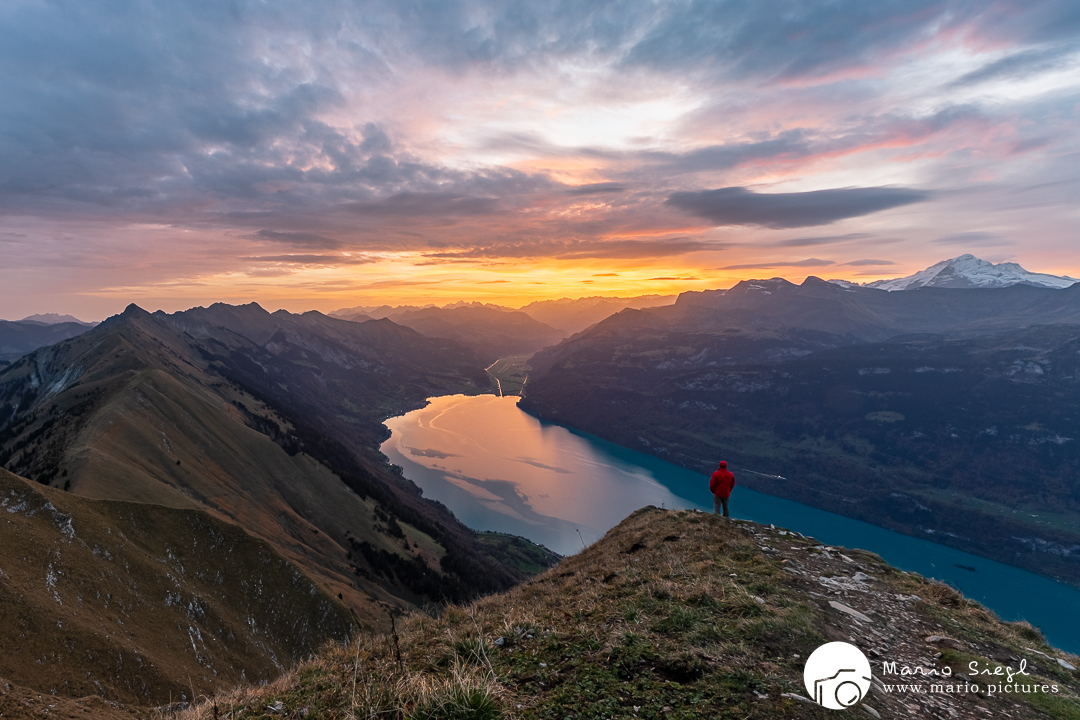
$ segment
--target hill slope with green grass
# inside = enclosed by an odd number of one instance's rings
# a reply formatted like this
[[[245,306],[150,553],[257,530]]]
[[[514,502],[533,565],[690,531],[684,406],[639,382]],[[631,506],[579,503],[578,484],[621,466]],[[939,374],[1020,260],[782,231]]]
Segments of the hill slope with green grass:
[[[266,543],[199,510],[87,499],[34,483],[0,470],[0,717],[13,717],[9,702],[28,707],[21,702],[42,693],[53,701],[82,702],[95,715],[103,701],[150,707],[221,690],[242,682],[269,681],[329,640],[344,641],[358,630],[352,614]]]
[[[870,658],[874,682],[853,718],[1080,718],[1080,660],[1048,646],[1038,631],[1025,623],[1008,623],[946,586],[891,567],[869,552],[824,546],[797,533],[747,522],[731,522],[698,512],[645,509],[636,512],[592,546],[518,588],[433,616],[417,613],[398,620],[396,632],[329,647],[267,687],[242,687],[180,713],[176,720],[231,718],[575,718],[697,719],[702,718],[830,718],[837,716],[807,699],[802,675],[806,658],[825,641],[854,642]],[[1025,660],[1025,680],[1036,692],[987,692],[986,677],[965,677],[973,661],[979,669],[1016,668]],[[952,691],[933,691],[940,678],[885,673],[885,664],[953,672]],[[956,691],[969,680],[980,683],[981,692]]]

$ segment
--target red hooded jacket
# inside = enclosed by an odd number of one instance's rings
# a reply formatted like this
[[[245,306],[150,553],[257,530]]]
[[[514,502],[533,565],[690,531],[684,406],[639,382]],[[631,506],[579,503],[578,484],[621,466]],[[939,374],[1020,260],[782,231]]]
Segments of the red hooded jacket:
[[[718,470],[713,473],[710,479],[709,488],[713,495],[722,498],[729,498],[735,483],[734,476],[727,468],[726,462],[721,461]]]

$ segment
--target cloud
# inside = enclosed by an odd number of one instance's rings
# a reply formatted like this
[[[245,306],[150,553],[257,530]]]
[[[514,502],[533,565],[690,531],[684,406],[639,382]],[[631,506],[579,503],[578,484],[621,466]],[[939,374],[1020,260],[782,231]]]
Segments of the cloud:
[[[874,277],[879,278],[886,277],[884,278],[900,276],[902,273],[894,272],[882,272],[878,270],[864,270],[853,273],[855,277]]]
[[[405,192],[378,201],[348,205],[347,209],[357,214],[373,216],[434,217],[446,217],[484,215],[495,213],[499,208],[499,202],[496,198],[486,197],[471,197],[453,193],[433,193]]]
[[[786,261],[767,263],[760,263],[726,266],[718,269],[722,270],[766,269],[781,267],[822,267],[836,264],[834,261],[810,258],[799,261]]]
[[[756,161],[781,159],[792,160],[809,156],[824,148],[816,147],[812,139],[802,130],[784,131],[775,137],[747,142],[743,141],[703,147],[679,154],[650,151],[639,153],[638,162],[656,164],[659,169],[669,172],[686,173],[730,169]]]
[[[976,70],[967,73],[951,83],[951,87],[961,87],[974,85],[994,80],[1024,80],[1045,72],[1064,68],[1075,62],[1075,55],[1080,48],[1073,42],[1053,47],[1029,49],[1014,53],[987,64]]]
[[[623,192],[628,188],[624,184],[613,182],[606,182],[602,183],[598,183],[573,186],[564,192],[569,195],[585,195],[600,194],[619,193]]]
[[[729,187],[697,192],[675,192],[665,203],[718,225],[755,225],[773,228],[793,228],[828,224],[842,220],[931,199],[930,192],[910,188],[890,187],[845,188],[793,193],[755,193],[743,187]]]
[[[257,232],[254,236],[259,239],[291,245],[325,249],[333,249],[343,245],[339,241],[310,232],[281,232],[264,229]]]
[[[620,273],[597,273],[592,275],[592,277],[618,277]]]
[[[509,0],[325,0],[222,3],[185,0],[162,3],[0,2],[0,233],[28,221],[49,229],[19,244],[0,234],[7,274],[35,264],[83,268],[79,288],[101,286],[90,270],[99,262],[132,274],[132,286],[230,269],[266,273],[344,262],[340,252],[399,251],[426,253],[429,264],[513,261],[522,258],[645,260],[723,248],[700,238],[674,237],[700,225],[796,228],[823,226],[933,199],[910,224],[890,215],[845,224],[837,234],[760,233],[744,244],[777,248],[856,247],[903,235],[915,252],[923,227],[981,227],[988,211],[1002,212],[994,227],[1027,228],[1031,237],[1066,248],[1072,227],[1063,221],[1075,204],[1065,184],[1075,175],[1077,81],[1061,70],[1077,61],[1080,5],[1069,0],[966,2],[959,0],[781,0],[780,5],[729,0],[608,0],[592,3],[516,3]],[[959,233],[925,245],[1003,244],[1004,238]],[[1021,188],[1031,188],[1024,207],[1002,207],[1001,199]],[[932,193],[908,187],[842,187],[890,182],[942,188]],[[759,191],[791,187],[834,187],[809,193]],[[1024,80],[1023,92],[1000,92],[1002,81]]]
[[[895,262],[888,260],[866,259],[862,259],[840,264],[846,266],[882,266],[895,265]]]
[[[782,10],[771,4],[691,0],[683,12],[665,12],[633,47],[627,62],[636,66],[693,69],[728,78],[743,78],[775,83],[822,77],[875,65],[891,55],[904,52],[924,39],[935,25],[945,30],[956,21],[951,4],[932,0],[888,1],[869,3],[846,1],[831,3],[785,3]]]
[[[840,243],[866,239],[873,236],[868,233],[849,233],[841,235],[797,237],[770,243],[771,246],[778,247],[801,247]]]
[[[971,246],[989,247],[993,246],[1012,245],[1011,241],[1004,237],[995,233],[979,231],[964,232],[954,233],[936,238],[932,242],[937,244]]]
[[[632,259],[675,256],[701,251],[718,249],[713,244],[683,237],[663,240],[552,240],[531,242],[509,243],[458,250],[422,253],[426,258],[451,260],[546,257],[564,259]]]
[[[519,462],[561,474],[571,474],[571,471],[561,467],[548,465],[537,459],[526,456],[520,456],[514,459]]]
[[[294,254],[292,255],[258,256],[241,257],[241,260],[252,262],[269,263],[277,263],[328,266],[369,264],[377,261],[371,258],[359,256],[327,255]]]

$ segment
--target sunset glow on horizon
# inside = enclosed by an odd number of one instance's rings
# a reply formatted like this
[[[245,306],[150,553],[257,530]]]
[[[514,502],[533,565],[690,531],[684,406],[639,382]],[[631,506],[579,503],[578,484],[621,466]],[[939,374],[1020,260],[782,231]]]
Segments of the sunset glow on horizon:
[[[901,276],[966,252],[994,262],[1016,261],[1033,271],[1080,277],[1076,246],[1080,88],[1080,6],[1067,0],[965,2],[613,2],[595,3],[248,1],[227,4],[198,0],[89,4],[11,0],[0,9],[0,318],[55,311],[97,321],[134,301],[149,310],[256,301],[268,309],[329,311],[358,305],[447,303],[471,299],[514,307],[559,297],[669,295],[776,276],[799,282],[809,275],[862,282]]]

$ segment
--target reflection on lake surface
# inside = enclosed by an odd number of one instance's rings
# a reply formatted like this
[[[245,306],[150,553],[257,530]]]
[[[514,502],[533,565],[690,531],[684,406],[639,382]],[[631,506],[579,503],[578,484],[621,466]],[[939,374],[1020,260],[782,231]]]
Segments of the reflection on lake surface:
[[[713,509],[705,476],[558,425],[542,422],[517,408],[517,398],[483,395],[433,397],[427,407],[384,422],[393,433],[381,448],[392,462],[403,467],[405,476],[423,488],[424,496],[445,503],[467,527],[520,534],[561,554],[571,554],[594,541],[636,509],[646,506]],[[1080,652],[1080,624],[1074,621],[1080,605],[1080,589],[1020,569],[776,497],[737,487],[732,497],[731,513],[735,517],[793,529],[827,544],[869,549],[901,568],[946,581],[1007,619],[1026,619],[1042,629],[1052,644],[1073,652]]]
[[[592,543],[634,510],[647,505],[689,507],[692,503],[658,482],[648,470],[598,450],[591,441],[560,426],[542,422],[516,408],[517,397],[479,396],[437,396],[427,407],[386,421],[393,434],[381,450],[424,490],[424,496],[445,503],[468,527],[521,534],[564,555],[580,551],[583,543]]]

